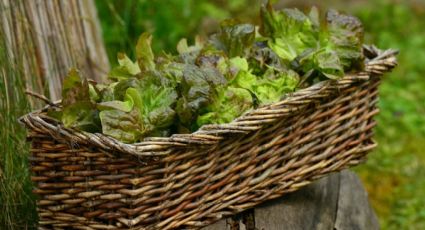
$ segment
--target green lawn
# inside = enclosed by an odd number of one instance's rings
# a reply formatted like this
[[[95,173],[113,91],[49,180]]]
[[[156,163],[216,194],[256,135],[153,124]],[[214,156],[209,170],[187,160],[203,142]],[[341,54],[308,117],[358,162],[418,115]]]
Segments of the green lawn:
[[[358,14],[364,22],[369,33],[367,39],[384,48],[392,47],[400,50],[399,61],[399,66],[393,73],[386,76],[381,87],[381,100],[380,104],[381,112],[378,118],[378,124],[376,138],[379,144],[378,149],[371,154],[367,163],[357,169],[367,187],[372,203],[380,218],[383,229],[425,229],[425,77],[425,22],[423,18],[425,14],[425,1],[416,1],[409,4],[392,4],[381,1],[370,6],[358,9]]]

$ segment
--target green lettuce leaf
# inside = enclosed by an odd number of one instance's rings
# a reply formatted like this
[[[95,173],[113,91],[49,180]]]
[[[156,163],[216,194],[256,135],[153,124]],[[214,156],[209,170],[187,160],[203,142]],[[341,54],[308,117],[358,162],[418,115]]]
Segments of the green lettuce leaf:
[[[364,29],[359,19],[353,16],[345,15],[333,10],[329,10],[326,15],[327,26],[329,35],[329,40],[324,42],[327,42],[329,49],[335,50],[345,70],[353,69],[362,69],[364,57],[362,51],[363,39],[364,33]]]
[[[273,68],[273,69],[282,71],[288,68],[282,63],[282,62],[280,58],[273,50],[269,48],[265,42],[257,42],[248,58],[249,65],[253,72],[253,74],[260,76],[264,74],[265,71],[269,68]]]
[[[193,46],[189,46],[187,42],[187,39],[181,39],[177,45],[177,52],[178,50],[180,60],[187,64],[194,64],[197,58],[204,46],[204,43],[198,35],[195,39],[195,43]]]
[[[260,104],[268,104],[273,102],[277,102],[284,94],[289,92],[293,92],[297,86],[299,82],[299,77],[297,73],[291,70],[285,71],[277,71],[272,68],[268,68],[262,76],[258,77],[252,74],[250,70],[240,70],[237,75],[230,84],[234,87],[236,87],[248,90],[253,93],[256,97],[252,97],[253,102],[258,99]]]
[[[285,9],[281,11],[274,11],[270,5],[266,6],[263,6],[261,10],[261,15],[262,23],[261,32],[267,37],[271,38],[268,43],[269,47],[282,59],[289,62],[294,59],[306,49],[309,48],[316,47],[318,43],[318,31],[309,17],[297,9]]]
[[[210,41],[217,49],[225,51],[229,57],[242,56],[246,54],[253,44],[255,40],[255,27],[250,24],[244,24],[240,23],[236,20],[226,20],[221,23],[220,32],[211,38],[213,39]]]
[[[285,94],[290,92],[294,92],[299,83],[300,79],[297,73],[291,70],[285,71],[276,71],[270,67],[265,73],[262,78],[261,77],[253,87],[252,92],[254,92],[258,99],[261,104],[268,104],[279,101]]]
[[[253,107],[252,94],[246,89],[231,87],[218,87],[215,95],[214,102],[207,106],[207,107],[203,114],[198,117],[197,118],[196,122],[199,127],[205,124],[217,124],[228,123],[232,121],[241,115],[248,110]]]
[[[109,78],[117,81],[124,80],[133,76],[141,72],[140,68],[139,68],[138,64],[135,63],[123,53],[118,53],[117,57],[119,66],[116,67],[111,70],[108,75]]]
[[[154,83],[162,83],[153,76],[138,80],[136,88],[130,87],[126,89],[123,101],[109,101],[98,104],[103,131],[106,134],[125,142],[135,142],[146,136],[165,135],[175,120],[176,114],[173,108],[177,98],[177,94],[174,88]]]
[[[151,47],[152,39],[152,35],[148,33],[144,32],[139,38],[136,47],[136,56],[138,65],[141,71],[145,72],[146,71],[154,71],[155,69],[154,55]]]
[[[141,123],[139,114],[137,110],[133,110],[129,112],[125,112],[120,110],[112,109],[108,110],[100,111],[100,118],[102,125],[102,130],[103,134],[110,136],[118,140],[122,141],[126,143],[133,143],[139,140],[143,127],[140,126]]]
[[[76,69],[71,69],[68,74],[63,83],[62,100],[62,114],[61,119],[65,127],[78,129],[91,132],[95,132],[100,130],[100,124],[98,116],[98,112],[95,105],[90,97],[89,83],[86,79],[82,79]]]
[[[179,120],[180,125],[185,127],[189,130],[196,130],[196,120],[200,110],[206,107],[213,102],[214,92],[214,88],[226,84],[226,80],[222,74],[215,69],[207,68],[201,68],[189,65],[184,70],[183,76],[180,86],[179,84],[180,93],[180,97],[177,102],[176,106],[176,110]]]
[[[309,49],[305,51],[300,55],[292,62],[293,68],[298,70],[304,73],[309,73],[315,71],[319,75],[323,75],[328,78],[333,79],[338,79],[344,75],[344,69],[339,57],[337,53],[333,50],[323,48],[321,49]]]

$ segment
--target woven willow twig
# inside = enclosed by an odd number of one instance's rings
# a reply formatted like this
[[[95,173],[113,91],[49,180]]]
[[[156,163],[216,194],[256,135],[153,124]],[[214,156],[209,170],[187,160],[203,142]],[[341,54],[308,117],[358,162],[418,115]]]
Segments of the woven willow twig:
[[[158,229],[199,228],[226,216],[238,213],[265,201],[295,190],[331,172],[340,170],[363,162],[367,153],[377,145],[372,140],[374,123],[373,116],[377,114],[378,88],[380,75],[396,66],[395,51],[382,52],[374,47],[365,47],[365,53],[368,58],[365,72],[348,74],[340,80],[322,82],[287,96],[279,102],[250,111],[228,124],[202,126],[198,132],[190,134],[178,134],[164,138],[147,138],[138,144],[125,144],[104,135],[87,133],[65,128],[58,122],[44,115],[43,110],[26,115],[21,120],[30,131],[29,136],[32,141],[31,158],[33,177],[36,187],[34,193],[39,194],[38,207],[41,229],[73,227],[79,229]]]

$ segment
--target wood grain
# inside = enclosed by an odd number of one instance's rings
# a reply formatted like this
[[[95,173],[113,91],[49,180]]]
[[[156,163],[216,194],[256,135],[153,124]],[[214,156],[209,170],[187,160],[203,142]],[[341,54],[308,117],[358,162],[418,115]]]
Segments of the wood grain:
[[[281,198],[269,201],[259,206],[254,209],[255,217],[255,228],[247,229],[240,216],[240,221],[236,224],[236,228],[231,229],[232,218],[223,219],[202,229],[205,230],[284,230],[302,230],[306,229],[327,230],[334,230],[363,229],[372,230],[379,229],[379,224],[376,216],[373,210],[370,206],[366,192],[357,176],[352,172],[346,170],[339,173],[334,173],[295,192],[288,194]]]
[[[27,88],[41,94],[48,94],[53,101],[61,98],[61,89],[62,81],[71,67],[76,67],[88,78],[98,81],[103,81],[109,69],[109,64],[104,46],[100,27],[94,2],[93,0],[73,0],[69,1],[37,0],[26,1],[22,0],[0,0],[0,32],[6,36],[6,44],[10,57],[15,59],[18,66],[26,75]],[[38,104],[33,101],[33,105]]]

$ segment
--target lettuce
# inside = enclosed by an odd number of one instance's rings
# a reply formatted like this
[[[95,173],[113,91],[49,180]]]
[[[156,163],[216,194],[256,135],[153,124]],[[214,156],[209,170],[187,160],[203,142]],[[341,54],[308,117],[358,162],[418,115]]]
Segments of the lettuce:
[[[301,75],[308,76],[324,76],[331,79],[337,79],[343,76],[345,71],[349,71],[353,69],[362,69],[363,58],[362,49],[363,28],[359,20],[355,17],[342,14],[332,10],[327,13],[326,18],[326,24],[320,25],[320,21],[318,12],[316,8],[312,8],[308,16],[296,9],[285,9],[281,11],[274,11],[269,4],[262,7],[261,13],[262,23],[261,31],[268,39],[268,45],[288,66],[296,71]]]
[[[108,76],[111,79],[120,81],[126,79],[135,75],[141,72],[140,67],[129,58],[126,54],[122,53],[118,53],[117,57],[119,66],[116,67],[111,70]]]
[[[359,19],[355,17],[349,15],[345,15],[333,10],[329,10],[326,15],[326,18],[329,36],[329,40],[328,49],[334,50],[341,61],[341,63],[345,70],[348,70],[352,68],[357,69],[363,69],[364,57],[362,51],[363,39],[364,33],[364,29]]]
[[[264,34],[266,36],[271,38],[268,43],[270,48],[285,61],[289,62],[296,58],[301,53],[308,48],[316,47],[318,39],[318,30],[309,18],[297,9],[285,9],[281,11],[274,11],[269,4],[268,7],[263,6],[261,11],[262,21],[262,26],[261,30]]]
[[[148,71],[154,71],[155,69],[154,55],[151,47],[152,39],[152,35],[148,33],[144,32],[139,38],[136,47],[136,54],[137,62],[141,71],[145,72]]]
[[[212,102],[203,110],[201,115],[197,117],[196,123],[198,127],[205,124],[218,124],[230,122],[248,110],[256,107],[261,104],[266,104],[278,101],[284,94],[295,90],[299,82],[299,77],[297,73],[293,71],[278,71],[270,66],[266,71],[263,76],[255,76],[249,68],[247,59],[239,57],[234,57],[229,60],[229,67],[234,76],[225,87],[218,87],[213,95]]]
[[[113,68],[108,75],[110,83],[106,84],[89,83],[85,78],[81,78],[76,70],[71,70],[64,81],[62,96],[62,111],[51,115],[60,118],[66,127],[92,132],[100,132],[126,143],[133,143],[149,136],[168,136],[174,132],[189,133],[195,131],[202,125],[228,123],[250,110],[262,105],[278,102],[285,94],[324,79],[340,79],[347,71],[362,70],[364,58],[362,53],[363,27],[357,18],[332,11],[327,12],[325,20],[321,20],[318,10],[314,7],[307,15],[296,9],[285,9],[275,12],[269,4],[261,8],[261,27],[232,20],[221,22],[219,31],[208,39],[196,38],[193,45],[189,45],[186,39],[182,39],[177,45],[178,54],[174,55],[163,52],[155,56],[151,48],[152,36],[148,33],[142,33],[136,45],[136,62],[123,53],[118,54],[118,66]]]
[[[131,143],[136,142],[140,138],[142,127],[139,126],[140,122],[140,118],[136,110],[133,110],[129,112],[125,112],[120,110],[107,110],[101,111],[99,115],[102,125],[102,133],[124,142],[127,143]]]
[[[180,122],[180,126],[184,126],[186,131],[197,129],[195,122],[201,109],[207,106],[213,102],[214,88],[220,85],[225,85],[226,80],[220,72],[211,70],[211,69],[188,65],[184,70],[182,80],[179,86],[181,95],[176,104],[176,111]]]
[[[241,115],[246,111],[253,107],[252,96],[247,89],[238,88],[229,86],[230,87],[220,87],[216,89],[216,93],[213,102],[207,106],[203,114],[197,117],[196,123],[198,127],[199,127],[205,124],[218,124],[227,123],[233,121],[237,117]]]
[[[65,127],[78,129],[91,132],[95,132],[100,130],[100,123],[98,117],[98,112],[95,103],[91,100],[90,95],[89,84],[87,79],[80,77],[79,73],[75,69],[71,69],[68,74],[63,83],[62,98],[62,111],[61,120]]]
[[[228,54],[228,57],[243,56],[248,52],[250,48],[253,44],[255,40],[255,28],[253,25],[249,24],[240,23],[236,20],[226,20],[221,23],[221,25],[219,33],[215,34],[210,41],[213,46],[218,50],[222,50]]]
[[[133,79],[133,84],[125,84],[121,82],[114,88],[121,86],[121,90],[128,86],[125,90],[125,94],[122,101],[115,100],[98,103],[98,108],[100,111],[100,117],[104,134],[106,134],[125,142],[134,142],[146,136],[153,136],[158,133],[166,131],[174,122],[176,113],[172,107],[176,102],[177,98],[177,91],[172,87],[170,82],[166,80],[161,81],[159,76],[149,75],[141,79]],[[167,81],[169,84],[162,84]]]
[[[230,85],[248,90],[254,94],[253,101],[258,99],[260,104],[265,104],[278,101],[284,94],[290,92],[294,91],[297,86],[299,82],[299,77],[297,73],[291,70],[284,71],[282,70],[277,70],[272,67],[268,67],[265,71],[262,76],[257,76],[252,73],[248,66],[248,60],[241,58],[232,58],[231,61],[231,66],[238,67],[238,71],[234,79],[229,83]]]

